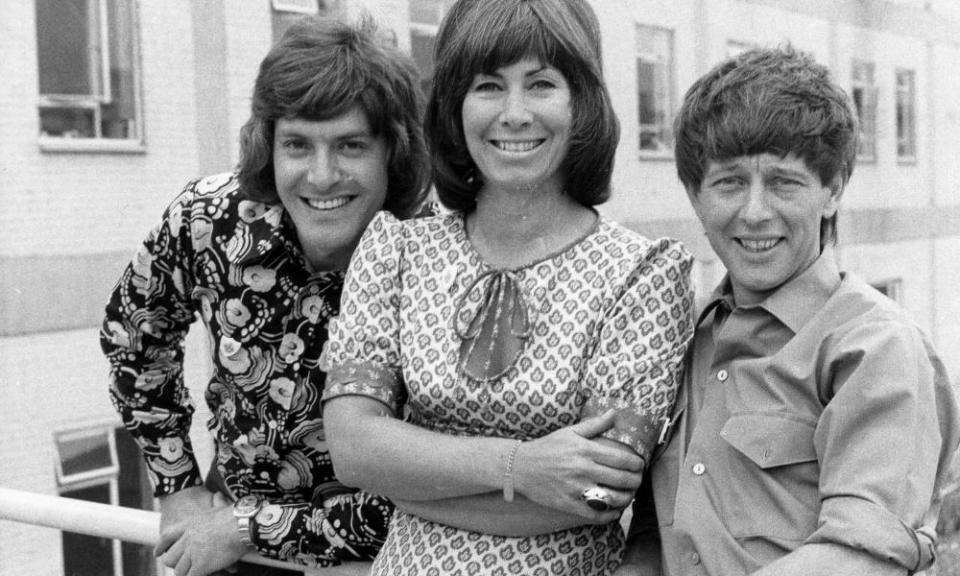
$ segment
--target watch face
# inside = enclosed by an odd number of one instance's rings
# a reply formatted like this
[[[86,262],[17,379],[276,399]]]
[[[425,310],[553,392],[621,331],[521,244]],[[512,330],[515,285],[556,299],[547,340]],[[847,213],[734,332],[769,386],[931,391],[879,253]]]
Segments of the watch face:
[[[246,495],[239,499],[234,505],[234,512],[237,517],[250,517],[257,513],[261,505],[261,500],[258,496],[252,495]]]

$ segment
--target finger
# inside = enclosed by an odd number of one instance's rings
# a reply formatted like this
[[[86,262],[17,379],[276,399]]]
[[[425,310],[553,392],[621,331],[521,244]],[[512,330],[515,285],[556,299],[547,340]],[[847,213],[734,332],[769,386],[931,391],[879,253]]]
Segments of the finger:
[[[155,558],[165,554],[171,546],[180,539],[183,534],[183,528],[178,526],[174,526],[161,531],[160,537],[154,549]]]
[[[176,576],[187,576],[190,570],[192,563],[190,556],[187,554],[183,554],[178,561],[174,570]]]
[[[602,414],[585,419],[569,427],[569,430],[585,438],[592,438],[600,434],[613,427],[616,413],[614,410],[609,410]]]
[[[602,442],[596,442],[596,450],[592,453],[592,458],[596,463],[605,467],[631,472],[641,473],[645,467],[645,463],[644,459],[631,449],[623,449],[623,446],[616,447],[604,444]]]
[[[618,490],[605,485],[605,487],[611,497],[610,505],[612,509],[621,512],[629,506],[632,502],[634,497],[635,491],[625,490]]]
[[[607,486],[615,489],[633,493],[638,489],[642,482],[644,475],[640,472],[635,472],[602,466],[598,466],[587,471],[588,476],[595,484]]]

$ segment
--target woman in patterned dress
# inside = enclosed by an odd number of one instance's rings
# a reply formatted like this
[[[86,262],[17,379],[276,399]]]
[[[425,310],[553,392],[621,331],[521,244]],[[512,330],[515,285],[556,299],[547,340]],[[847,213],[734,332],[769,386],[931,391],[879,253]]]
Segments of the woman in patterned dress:
[[[398,506],[385,543],[373,566],[373,575],[563,574],[588,576],[609,574],[619,565],[624,538],[617,518],[631,500],[674,400],[680,364],[691,334],[690,256],[676,241],[647,239],[598,214],[592,207],[607,200],[619,128],[602,78],[598,22],[586,0],[459,0],[442,23],[436,44],[437,68],[425,128],[433,158],[436,190],[451,213],[414,222],[379,213],[368,227],[348,270],[340,317],[330,323],[324,414],[328,445],[338,477],[344,482],[392,498]]]

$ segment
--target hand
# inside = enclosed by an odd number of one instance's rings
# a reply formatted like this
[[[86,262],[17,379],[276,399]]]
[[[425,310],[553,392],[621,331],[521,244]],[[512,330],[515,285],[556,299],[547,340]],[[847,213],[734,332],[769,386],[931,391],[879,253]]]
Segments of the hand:
[[[210,510],[214,505],[214,493],[202,486],[195,486],[159,498],[159,502],[161,514],[160,529],[161,535],[173,525]]]
[[[249,550],[240,540],[231,504],[224,499],[207,492],[210,496],[210,505],[204,508],[202,497],[192,500],[188,497],[183,499],[176,513],[172,512],[169,517],[177,519],[161,529],[161,536],[154,552],[165,566],[173,569],[176,576],[206,576],[232,566]],[[164,514],[164,503],[160,503]],[[187,512],[192,506],[192,513]]]
[[[515,456],[513,469],[516,490],[538,504],[587,518],[595,523],[604,523],[617,519],[623,509],[629,505],[642,479],[643,459],[626,447],[613,442],[595,438],[614,425],[615,413],[610,411],[604,414],[556,431],[542,438],[520,445]],[[585,488],[601,485],[611,493],[611,511],[600,512],[593,510],[579,498]]]

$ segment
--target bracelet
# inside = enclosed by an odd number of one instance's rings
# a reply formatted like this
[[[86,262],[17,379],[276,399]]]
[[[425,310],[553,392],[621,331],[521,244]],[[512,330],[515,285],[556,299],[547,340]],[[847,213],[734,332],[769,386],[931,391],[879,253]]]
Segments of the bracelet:
[[[513,502],[514,498],[514,487],[513,468],[516,454],[523,440],[516,440],[509,453],[503,478],[503,497],[506,502]]]

